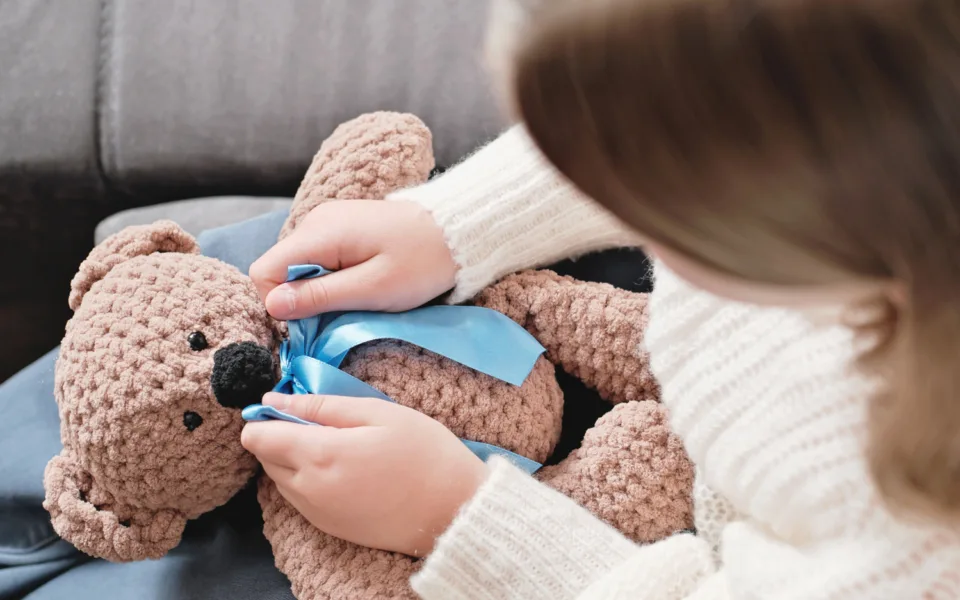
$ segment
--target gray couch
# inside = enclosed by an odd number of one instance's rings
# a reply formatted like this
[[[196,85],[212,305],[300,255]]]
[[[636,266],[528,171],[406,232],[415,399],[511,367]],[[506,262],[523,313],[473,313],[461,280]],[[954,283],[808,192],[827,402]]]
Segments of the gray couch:
[[[63,333],[69,279],[92,246],[96,224],[113,213],[158,204],[147,212],[126,212],[101,224],[101,236],[127,223],[172,216],[194,231],[275,208],[292,194],[318,145],[335,125],[362,112],[385,109],[414,112],[433,129],[438,162],[449,165],[502,128],[481,68],[479,56],[486,0],[90,0],[4,0],[0,5],[0,249],[7,270],[0,291],[0,381],[56,344]],[[195,202],[169,203],[190,198],[206,198]]]

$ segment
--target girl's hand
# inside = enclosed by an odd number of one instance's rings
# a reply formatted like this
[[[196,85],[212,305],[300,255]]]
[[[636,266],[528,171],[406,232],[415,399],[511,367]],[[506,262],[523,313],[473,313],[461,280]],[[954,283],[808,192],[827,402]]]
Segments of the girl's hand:
[[[317,528],[329,534],[361,545],[416,556],[426,556],[432,549],[436,538],[449,526],[461,506],[472,497],[486,476],[486,466],[456,436],[435,420],[408,408],[379,399],[270,394],[264,397],[264,403],[324,427],[302,425],[279,421],[247,423],[240,438],[244,447],[256,456],[283,496]]]
[[[454,286],[457,269],[441,229],[427,211],[415,203],[396,201],[373,201],[349,200],[321,204],[308,214],[293,233],[266,253],[251,266],[250,275],[269,313],[276,319],[287,320],[303,318],[326,312],[345,310],[401,311],[417,307],[447,292]],[[296,264],[316,264],[336,272],[324,277],[286,284],[287,267]]]

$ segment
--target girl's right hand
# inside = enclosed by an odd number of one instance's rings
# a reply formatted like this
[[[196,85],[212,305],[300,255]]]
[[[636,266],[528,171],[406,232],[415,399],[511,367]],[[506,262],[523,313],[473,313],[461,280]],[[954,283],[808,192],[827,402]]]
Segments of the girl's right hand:
[[[321,204],[307,215],[292,234],[273,247],[251,266],[250,275],[270,315],[281,320],[299,319],[325,312],[351,310],[400,311],[417,307],[454,288],[457,266],[444,238],[444,233],[425,209],[412,202],[345,200]],[[285,284],[288,265],[316,264],[335,272],[319,278]]]

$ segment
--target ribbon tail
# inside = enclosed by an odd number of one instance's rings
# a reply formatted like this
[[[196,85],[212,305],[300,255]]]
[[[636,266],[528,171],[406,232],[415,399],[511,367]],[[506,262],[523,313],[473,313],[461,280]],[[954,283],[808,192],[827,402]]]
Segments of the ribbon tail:
[[[347,397],[374,397],[392,402],[393,400],[375,388],[343,371],[320,360],[307,356],[300,356],[290,361],[290,373],[296,393],[305,394],[342,396]]]
[[[328,363],[338,367],[351,349],[371,341],[392,339],[415,345],[480,372],[516,386],[522,385],[545,348],[522,327],[501,313],[481,307],[449,306],[432,306],[399,313],[378,313],[354,312],[341,314],[329,323],[316,340],[316,351]]]
[[[259,404],[255,404],[245,407],[242,411],[242,418],[246,421],[250,422],[280,420],[303,425],[309,425],[316,426],[317,424],[304,420],[300,418],[281,411],[273,407]]]

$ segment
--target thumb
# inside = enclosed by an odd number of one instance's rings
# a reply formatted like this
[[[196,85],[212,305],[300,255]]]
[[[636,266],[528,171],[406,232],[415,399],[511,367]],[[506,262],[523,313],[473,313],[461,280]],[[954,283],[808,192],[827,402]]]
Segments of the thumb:
[[[383,282],[387,279],[388,271],[379,259],[375,258],[358,265],[317,278],[287,283],[278,286],[268,293],[265,300],[265,305],[270,315],[279,320],[301,319],[327,312],[350,310],[368,311],[383,310],[390,295],[384,291]]]
[[[361,398],[325,395],[291,395],[272,392],[264,395],[263,404],[312,423],[338,428],[349,428],[380,425],[386,421],[388,413],[392,410],[396,410],[399,406],[379,398]]]

